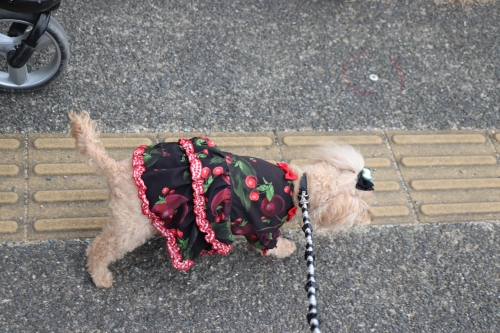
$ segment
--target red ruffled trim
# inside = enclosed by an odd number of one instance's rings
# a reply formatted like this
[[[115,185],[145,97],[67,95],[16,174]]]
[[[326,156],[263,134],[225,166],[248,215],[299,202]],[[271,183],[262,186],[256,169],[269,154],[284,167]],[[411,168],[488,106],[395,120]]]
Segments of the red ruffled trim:
[[[284,177],[285,177],[286,180],[294,180],[298,179],[297,175],[296,175],[290,170],[289,166],[285,163],[277,162],[279,163],[276,163],[279,168],[286,172]]]
[[[188,139],[179,139],[178,142],[185,150],[187,158],[190,163],[190,168],[192,179],[194,210],[193,208],[196,218],[196,223],[200,231],[206,234],[205,237],[206,242],[212,245],[212,249],[208,251],[203,251],[202,254],[206,253],[210,254],[217,253],[223,255],[227,255],[232,250],[232,246],[227,244],[222,243],[215,238],[215,234],[209,222],[206,218],[206,214],[204,206],[205,201],[203,196],[204,192],[203,183],[204,185],[204,180],[201,176],[202,164],[196,153],[194,151],[193,143]]]
[[[165,236],[168,251],[170,255],[173,267],[180,270],[188,270],[193,265],[194,261],[187,259],[181,262],[182,256],[180,253],[180,249],[176,242],[176,238],[174,232],[175,229],[169,229],[165,228],[164,223],[159,217],[150,211],[149,206],[149,202],[146,196],[146,192],[147,188],[144,183],[141,177],[146,170],[144,166],[143,155],[147,146],[145,145],[139,147],[133,152],[132,163],[134,171],[133,176],[138,189],[138,197],[143,201],[141,206],[143,214],[152,220],[153,225],[164,238]]]

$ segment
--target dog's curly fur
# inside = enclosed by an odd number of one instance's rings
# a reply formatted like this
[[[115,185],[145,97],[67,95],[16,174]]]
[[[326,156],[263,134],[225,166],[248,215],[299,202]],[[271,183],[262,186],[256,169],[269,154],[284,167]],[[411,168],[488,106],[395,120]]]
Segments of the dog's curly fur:
[[[92,241],[87,250],[88,260],[87,264],[88,270],[96,286],[107,288],[111,287],[113,282],[112,275],[108,268],[109,264],[121,258],[128,252],[140,246],[157,233],[149,219],[141,211],[141,201],[138,196],[138,191],[133,178],[133,170],[131,158],[121,161],[116,161],[108,156],[99,139],[99,131],[96,126],[96,121],[91,119],[86,111],[77,114],[72,111],[68,114],[71,121],[71,134],[76,140],[76,149],[91,163],[96,165],[99,171],[106,177],[109,190],[109,219],[101,234]],[[372,193],[356,189],[357,177],[364,165],[363,156],[350,146],[344,145],[332,145],[318,148],[310,163],[301,169],[298,165],[290,165],[290,169],[297,175],[306,172],[308,179],[309,205],[309,215],[314,229],[334,229],[350,227],[355,224],[368,224],[373,218],[369,205]],[[294,243],[280,236],[277,247],[266,253],[278,258],[283,258],[292,254],[296,248]],[[295,189],[299,188],[298,179],[294,183]],[[295,204],[298,205],[297,198],[294,198]]]

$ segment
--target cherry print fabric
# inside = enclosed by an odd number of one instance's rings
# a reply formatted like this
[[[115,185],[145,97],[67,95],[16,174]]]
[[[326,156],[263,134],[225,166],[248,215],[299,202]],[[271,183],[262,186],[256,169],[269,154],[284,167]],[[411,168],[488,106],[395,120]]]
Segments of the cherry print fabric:
[[[297,178],[284,162],[277,166],[257,158],[236,155],[222,151],[207,137],[198,137],[190,139],[180,139],[178,143],[162,143],[150,146],[140,146],[134,154],[134,176],[139,189],[139,196],[143,202],[143,212],[153,220],[153,224],[163,236],[167,238],[167,247],[171,257],[173,266],[178,269],[188,269],[199,255],[205,253],[228,254],[235,235],[243,235],[251,245],[264,251],[276,247],[277,239],[280,235],[279,228],[291,219],[296,210],[293,203],[294,190],[292,180]]]

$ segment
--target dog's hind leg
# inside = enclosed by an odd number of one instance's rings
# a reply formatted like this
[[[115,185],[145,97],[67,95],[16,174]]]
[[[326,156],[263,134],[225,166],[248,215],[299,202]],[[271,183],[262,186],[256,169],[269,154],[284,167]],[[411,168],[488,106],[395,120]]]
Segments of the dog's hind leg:
[[[88,270],[96,286],[108,288],[111,287],[113,281],[111,273],[108,268],[108,265],[121,258],[127,253],[142,245],[156,233],[156,229],[152,225],[148,217],[143,214],[140,208],[142,203],[137,194],[137,188],[132,177],[133,171],[130,160],[118,162],[119,167],[118,169],[124,172],[116,172],[109,185],[109,217],[108,222],[103,231],[89,246],[87,250],[88,261],[87,264]]]
[[[112,275],[108,268],[108,265],[121,258],[128,252],[142,245],[155,234],[156,231],[153,226],[149,225],[145,228],[134,230],[124,231],[108,229],[104,230],[89,246],[86,253],[88,257],[87,268],[96,286],[99,287],[108,288],[112,286],[113,280]]]
[[[113,280],[112,275],[108,268],[108,265],[121,258],[127,253],[144,244],[156,233],[156,229],[152,226],[148,218],[143,215],[132,214],[125,219],[122,217],[110,216],[108,224],[103,231],[89,246],[86,252],[88,257],[87,268],[96,286],[101,287],[108,288],[112,286]]]

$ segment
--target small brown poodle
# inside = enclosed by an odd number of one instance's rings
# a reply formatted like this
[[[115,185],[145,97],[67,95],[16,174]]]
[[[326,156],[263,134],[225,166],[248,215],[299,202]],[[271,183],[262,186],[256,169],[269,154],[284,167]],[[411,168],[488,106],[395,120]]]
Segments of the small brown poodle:
[[[261,251],[263,255],[283,258],[291,255],[297,249],[294,243],[280,236],[279,228],[293,217],[298,207],[299,180],[303,175],[307,176],[309,199],[309,218],[314,229],[346,228],[356,224],[368,224],[373,218],[369,205],[372,195],[373,184],[365,174],[364,161],[360,153],[348,145],[331,145],[318,148],[309,164],[302,168],[284,163],[273,164],[257,158],[237,155],[221,151],[211,140],[203,136],[190,139],[181,139],[177,142],[138,147],[129,159],[116,161],[108,156],[99,139],[99,131],[87,112],[76,113],[72,111],[68,114],[71,121],[71,134],[76,140],[77,150],[107,178],[109,193],[109,219],[101,234],[92,241],[87,250],[89,272],[96,286],[110,288],[113,281],[108,265],[146,242],[157,233],[165,237],[172,264],[177,269],[189,269],[198,255],[206,254],[228,254],[235,235],[243,235],[251,246]],[[362,182],[368,187],[359,187]]]

